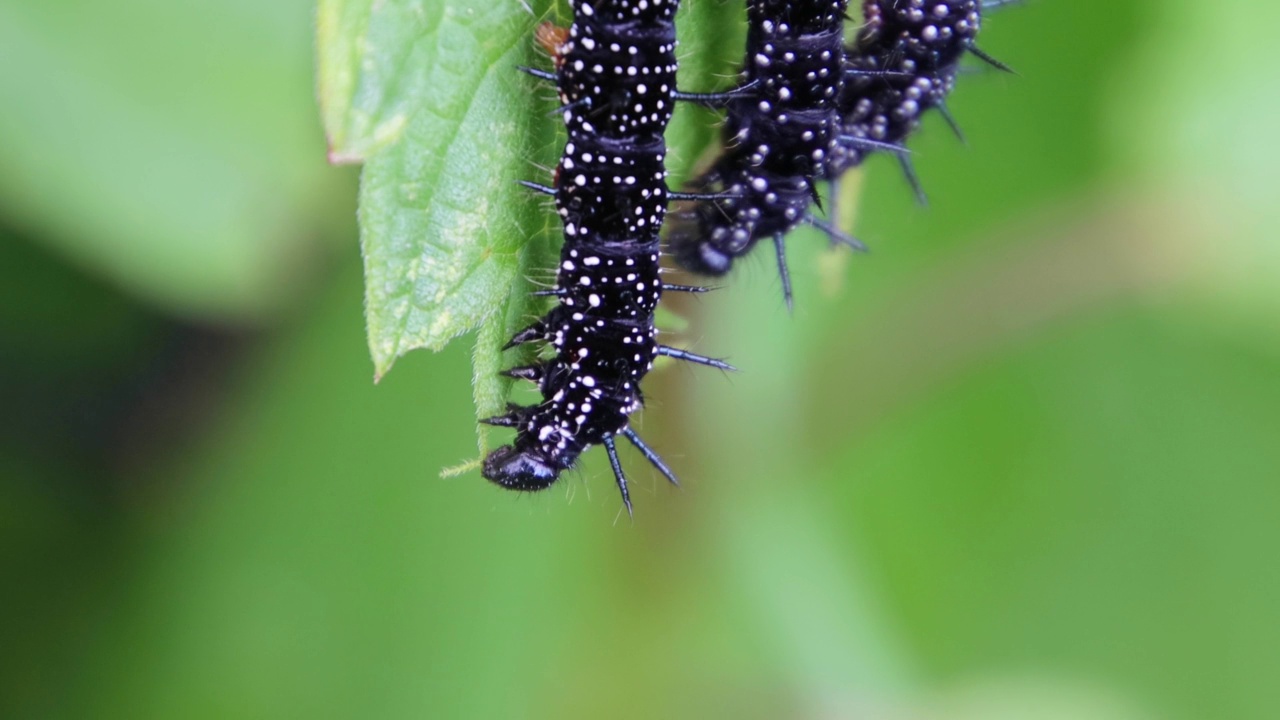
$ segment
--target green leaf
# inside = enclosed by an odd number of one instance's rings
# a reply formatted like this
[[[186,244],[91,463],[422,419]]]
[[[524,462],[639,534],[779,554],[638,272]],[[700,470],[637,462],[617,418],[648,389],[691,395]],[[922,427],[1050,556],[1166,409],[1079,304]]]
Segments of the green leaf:
[[[493,4],[476,0],[373,2],[366,0],[324,0],[318,13],[320,96],[332,162],[363,161],[359,216],[365,269],[368,339],[377,378],[385,374],[400,355],[417,348],[439,350],[460,334],[485,326],[476,362],[496,370],[501,336],[507,334],[510,314],[524,315],[526,292],[512,292],[523,288],[529,241],[548,226],[547,204],[517,186],[517,180],[530,175],[531,161],[552,163],[551,146],[537,135],[535,117],[554,95],[514,69],[519,64],[535,62],[530,34],[537,20],[514,0]],[[489,386],[477,398],[488,410],[499,407],[503,389]]]

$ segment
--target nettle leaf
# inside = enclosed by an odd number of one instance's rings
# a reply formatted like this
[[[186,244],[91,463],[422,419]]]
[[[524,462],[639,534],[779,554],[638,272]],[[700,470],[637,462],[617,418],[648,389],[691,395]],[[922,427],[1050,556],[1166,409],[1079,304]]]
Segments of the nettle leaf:
[[[363,162],[359,216],[365,270],[367,335],[377,378],[385,374],[400,355],[417,348],[440,350],[456,336],[478,328],[476,398],[482,414],[500,409],[509,387],[495,373],[501,366],[500,348],[510,330],[529,314],[524,290],[534,239],[545,233],[553,216],[547,203],[520,188],[516,182],[554,159],[549,123],[538,118],[553,106],[554,92],[515,70],[517,65],[538,62],[530,38],[538,19],[515,0],[497,3],[472,0],[322,0],[318,13],[320,100],[333,163]]]
[[[359,215],[365,269],[368,339],[377,378],[385,374],[400,355],[420,347],[438,351],[458,335],[478,330],[474,358],[474,394],[480,418],[500,412],[512,388],[496,372],[521,359],[502,355],[505,341],[545,306],[529,299],[534,281],[551,282],[561,234],[553,203],[518,186],[518,179],[549,180],[563,141],[553,86],[518,72],[517,65],[550,66],[533,41],[533,30],[541,20],[567,21],[568,11],[555,12],[544,2],[530,8],[517,0],[321,0],[318,15],[319,96],[332,163],[363,163]],[[715,38],[682,75],[682,83],[701,89],[729,84],[741,45],[729,32],[698,32],[698,27],[738,27],[736,7],[704,2],[682,12],[681,36]],[[714,135],[715,114],[691,108],[679,115],[669,135],[674,180],[681,180]]]

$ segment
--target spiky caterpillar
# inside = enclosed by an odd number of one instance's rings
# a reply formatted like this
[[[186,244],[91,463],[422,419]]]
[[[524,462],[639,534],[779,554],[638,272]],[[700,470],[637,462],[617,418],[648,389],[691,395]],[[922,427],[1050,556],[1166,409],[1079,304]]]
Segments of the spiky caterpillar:
[[[731,196],[719,202],[703,202],[694,206],[691,217],[670,234],[669,241],[681,266],[698,273],[718,276],[728,272],[734,258],[751,250],[759,239],[773,236],[781,245],[781,237],[799,222],[816,220],[808,212],[817,192],[815,183],[826,174],[825,167],[839,140],[839,102],[844,86],[843,23],[847,0],[748,0],[748,33],[741,81],[754,89],[751,96],[730,101],[722,134],[725,150],[708,172],[694,182],[698,188],[722,191]]]
[[[919,115],[932,108],[946,109],[943,101],[952,88],[959,60],[968,51],[1004,69],[972,44],[980,25],[980,11],[1009,4],[1011,0],[868,0],[862,4],[866,23],[853,47],[829,47],[829,26],[814,22],[802,27],[817,31],[811,40],[792,21],[786,43],[823,48],[826,53],[842,55],[838,72],[808,64],[811,54],[774,54],[781,44],[776,29],[795,14],[829,23],[843,15],[829,13],[829,2],[754,0],[748,3],[749,33],[743,75],[767,93],[762,103],[730,102],[725,125],[725,151],[708,172],[694,183],[700,187],[727,188],[743,197],[719,202],[700,202],[689,211],[690,219],[671,233],[669,241],[681,266],[699,274],[722,275],[730,271],[734,258],[748,253],[761,238],[773,238],[785,299],[791,305],[790,281],[785,259],[784,237],[796,225],[804,221],[819,227],[834,240],[861,250],[862,244],[812,215],[808,206],[817,199],[815,184],[819,179],[834,179],[875,151],[896,153],[919,196],[923,197],[903,144],[919,125]],[[813,143],[826,141],[819,158]],[[805,88],[806,93],[780,93],[795,87]]]
[[[866,0],[863,5],[865,22],[848,54],[849,66],[861,72],[852,77],[841,100],[842,130],[846,135],[899,146],[918,129],[922,115],[935,108],[956,128],[944,102],[954,87],[960,61],[969,52],[1002,69],[1008,69],[982,52],[974,43],[981,28],[982,10],[1009,4],[1009,0]],[[861,163],[869,151],[866,145],[846,144],[832,157],[828,172],[832,178]],[[920,193],[905,155],[904,168]]]
[[[629,492],[613,441],[618,434],[626,437],[674,484],[674,474],[629,426],[630,415],[642,407],[640,384],[660,354],[728,369],[727,364],[658,344],[653,315],[664,289],[695,290],[663,283],[659,276],[659,235],[669,198],[666,182],[664,132],[677,98],[674,16],[679,0],[574,0],[574,22],[567,30],[543,27],[538,39],[554,54],[556,73],[532,72],[557,81],[568,138],[551,188],[527,182],[530,187],[553,195],[565,231],[555,289],[545,293],[556,297],[556,305],[541,319],[515,336],[508,346],[543,340],[555,351],[550,359],[506,371],[509,376],[537,382],[544,401],[534,406],[511,406],[506,414],[485,422],[517,429],[514,443],[491,451],[483,465],[484,477],[506,488],[528,491],[547,488],[589,448],[599,443],[606,447],[624,504],[631,511]]]

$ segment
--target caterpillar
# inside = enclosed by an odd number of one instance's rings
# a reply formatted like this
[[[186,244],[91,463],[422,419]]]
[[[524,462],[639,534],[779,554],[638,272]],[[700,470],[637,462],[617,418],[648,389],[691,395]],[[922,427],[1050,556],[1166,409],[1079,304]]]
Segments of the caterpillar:
[[[514,442],[491,451],[481,466],[484,477],[505,488],[530,492],[547,488],[591,446],[604,445],[626,510],[633,512],[628,487],[615,446],[615,437],[622,434],[673,484],[679,484],[669,466],[629,427],[629,417],[644,404],[639,385],[660,354],[731,371],[729,364],[658,343],[653,315],[664,291],[700,291],[704,288],[663,283],[659,276],[659,234],[671,195],[666,185],[664,132],[676,101],[723,102],[724,95],[677,92],[674,17],[679,0],[571,0],[575,20],[567,29],[543,25],[537,39],[552,54],[556,72],[523,69],[557,84],[568,137],[551,187],[525,181],[526,186],[554,197],[565,235],[554,288],[536,294],[554,296],[555,304],[547,314],[514,336],[506,348],[530,342],[547,342],[554,354],[546,360],[506,370],[505,375],[535,382],[544,400],[533,406],[509,405],[506,413],[482,422],[517,429]],[[682,193],[678,197],[703,197]]]
[[[731,196],[722,201],[696,203],[686,222],[680,223],[667,238],[680,265],[699,274],[722,275],[728,272],[735,257],[749,252],[760,238],[772,236],[780,249],[784,233],[803,221],[826,228],[833,238],[857,243],[808,212],[817,195],[816,181],[825,175],[825,166],[839,138],[838,104],[844,88],[843,23],[847,0],[749,0],[747,4],[748,30],[742,82],[755,88],[753,95],[729,102],[722,132],[725,150],[709,170],[692,184],[703,190],[717,189]],[[789,279],[784,273],[784,292],[790,304]]]
[[[786,306],[792,307],[792,292],[784,246],[785,235],[799,223],[814,225],[835,242],[863,251],[866,246],[809,211],[812,204],[820,206],[816,182],[835,179],[874,152],[888,151],[897,155],[918,197],[924,197],[904,144],[918,126],[921,113],[938,107],[954,128],[955,124],[943,101],[952,88],[959,59],[968,52],[1004,70],[1009,69],[972,44],[980,26],[981,11],[1011,4],[1016,0],[864,0],[865,23],[852,46],[844,46],[841,27],[846,7],[842,0],[750,0],[748,4],[748,39],[742,74],[744,81],[759,86],[760,98],[730,102],[723,131],[725,150],[709,170],[692,184],[697,188],[727,190],[727,200],[697,202],[668,238],[678,263],[691,272],[707,275],[726,275],[735,258],[751,251],[760,239],[772,237]]]
[[[1011,4],[1016,0],[867,0],[864,4],[865,23],[848,55],[849,66],[861,72],[851,82],[841,102],[842,130],[846,135],[899,145],[918,129],[923,113],[936,108],[957,135],[964,137],[944,101],[953,89],[961,58],[968,52],[1005,71],[1010,69],[973,44],[981,28],[982,12]],[[840,147],[828,168],[831,178],[861,163],[867,154],[866,147],[848,143]],[[924,196],[907,155],[900,154],[903,169],[921,201]]]

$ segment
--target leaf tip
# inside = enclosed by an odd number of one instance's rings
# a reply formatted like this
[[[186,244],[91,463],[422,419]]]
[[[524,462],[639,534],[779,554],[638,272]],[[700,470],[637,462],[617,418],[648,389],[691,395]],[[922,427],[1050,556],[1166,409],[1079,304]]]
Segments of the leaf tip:
[[[392,368],[395,360],[395,356],[385,357],[379,357],[375,355],[374,359],[375,371],[373,375],[373,381],[375,385],[380,383],[381,381]]]

